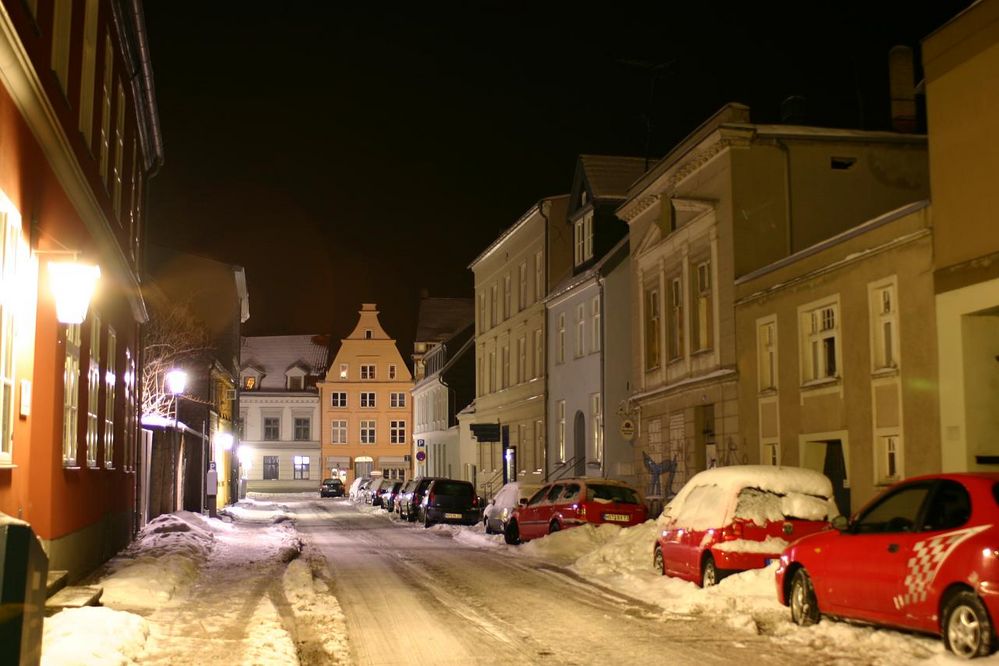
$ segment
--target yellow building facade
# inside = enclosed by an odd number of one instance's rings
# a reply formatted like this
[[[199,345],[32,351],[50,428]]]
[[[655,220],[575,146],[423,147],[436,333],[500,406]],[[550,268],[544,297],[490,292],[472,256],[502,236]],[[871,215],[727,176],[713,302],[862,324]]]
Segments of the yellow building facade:
[[[403,480],[411,476],[412,464],[410,453],[412,430],[411,391],[413,387],[413,378],[396,345],[380,324],[376,304],[362,304],[357,325],[349,336],[344,338],[324,381],[318,383],[321,402],[321,446],[324,476],[339,477],[348,485],[357,477],[376,476]]]

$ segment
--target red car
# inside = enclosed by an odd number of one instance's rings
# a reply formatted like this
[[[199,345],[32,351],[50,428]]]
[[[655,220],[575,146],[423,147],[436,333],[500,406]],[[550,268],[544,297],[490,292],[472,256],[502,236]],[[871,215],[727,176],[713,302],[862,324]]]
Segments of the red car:
[[[832,500],[833,492],[830,480],[819,472],[800,468],[757,465],[738,465],[711,469],[695,474],[665,508],[659,520],[661,530],[653,548],[653,564],[662,574],[682,578],[704,587],[715,585],[726,573],[764,567],[777,559],[790,542],[803,536],[828,528],[830,518],[838,513]]]
[[[648,517],[648,511],[638,492],[622,482],[598,478],[570,478],[548,483],[514,509],[507,523],[504,534],[506,543],[513,545],[585,523],[609,523],[626,527],[644,522]]]
[[[957,473],[916,477],[894,485],[862,509],[849,522],[841,516],[834,521],[835,529],[799,540],[783,551],[776,577],[778,600],[791,608],[792,620],[803,626],[818,622],[822,614],[941,635],[947,648],[964,658],[988,655],[995,647],[994,620],[999,612],[999,473]]]

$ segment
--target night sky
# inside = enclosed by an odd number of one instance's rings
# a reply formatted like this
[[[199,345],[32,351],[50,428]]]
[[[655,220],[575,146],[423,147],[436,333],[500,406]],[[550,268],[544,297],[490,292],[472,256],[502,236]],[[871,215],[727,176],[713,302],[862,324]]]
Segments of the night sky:
[[[778,122],[781,99],[803,95],[808,124],[869,129],[888,129],[887,56],[894,43],[918,48],[919,40],[969,4],[965,1],[857,2],[625,3],[475,2],[375,3],[146,0],[145,8],[165,149],[165,165],[149,185],[149,241],[245,266],[249,285],[251,316],[243,332],[254,335],[330,332],[341,338],[353,328],[360,302],[378,302],[383,324],[408,360],[421,287],[434,296],[472,296],[472,277],[466,266],[540,197],[567,192],[578,153],[646,155],[648,119],[652,122],[650,155],[658,158],[726,101],[750,104],[754,122]]]

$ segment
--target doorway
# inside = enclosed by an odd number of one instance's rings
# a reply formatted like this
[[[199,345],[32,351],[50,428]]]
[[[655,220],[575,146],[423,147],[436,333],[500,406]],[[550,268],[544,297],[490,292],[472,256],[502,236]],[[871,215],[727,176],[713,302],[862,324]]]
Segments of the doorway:
[[[840,439],[825,441],[825,453],[822,470],[832,483],[835,503],[841,514],[848,517],[851,512],[851,502],[848,478],[842,442]]]
[[[586,458],[586,431],[585,416],[581,411],[577,411],[574,417],[573,438],[573,455],[572,459],[574,476],[581,476],[585,475]]]

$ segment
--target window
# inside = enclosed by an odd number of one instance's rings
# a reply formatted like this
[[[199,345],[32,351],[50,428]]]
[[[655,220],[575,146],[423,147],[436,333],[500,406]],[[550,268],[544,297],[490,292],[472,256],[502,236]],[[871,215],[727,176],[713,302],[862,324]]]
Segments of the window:
[[[579,265],[593,257],[593,214],[591,212],[576,221],[574,227],[574,253],[575,265]]]
[[[360,392],[360,407],[365,408],[374,408],[376,405],[375,396],[377,395],[373,392]]]
[[[119,225],[122,221],[121,210],[124,145],[125,121],[125,97],[123,85],[119,82],[117,87],[116,120],[114,135],[114,160],[112,176],[112,206]]]
[[[390,406],[394,408],[401,408],[406,406],[406,393],[402,392],[392,392],[390,395]]]
[[[776,320],[772,319],[758,324],[757,331],[758,360],[759,368],[759,383],[758,387],[760,391],[777,388],[777,339]]]
[[[502,383],[500,388],[506,388],[510,386],[510,350],[508,345],[504,345],[501,349],[501,354],[502,364],[501,368],[502,372],[501,381]]]
[[[136,363],[131,349],[125,348],[125,370],[123,386],[125,393],[124,400],[125,406],[123,466],[126,471],[135,471],[135,457],[137,426],[136,422],[137,416],[137,391],[136,387],[137,377]]]
[[[544,345],[542,329],[539,328],[534,330],[534,360],[533,377],[538,378],[542,376],[544,365]]]
[[[545,294],[544,273],[544,268],[543,251],[538,251],[535,256],[535,302],[542,300]]]
[[[288,390],[293,391],[300,391],[304,390],[304,384],[305,378],[301,375],[293,375],[287,377],[287,386]]]
[[[279,469],[278,456],[263,456],[263,480],[277,480],[279,477],[278,471]]]
[[[534,465],[535,471],[539,472],[543,471],[545,446],[544,428],[544,424],[542,420],[536,420],[534,426],[534,440],[535,444],[534,449]]]
[[[512,285],[511,282],[511,276],[508,272],[504,277],[503,292],[503,316],[504,320],[508,319],[511,315]]]
[[[802,316],[803,378],[805,382],[838,377],[838,344],[837,340],[839,328],[838,315],[838,303],[828,303],[803,312]]]
[[[347,380],[349,377],[349,365],[343,362],[340,366],[339,375],[340,379]]]
[[[711,266],[709,260],[696,265],[693,295],[695,306],[692,324],[694,328],[692,335],[692,340],[694,347],[694,351],[701,351],[709,349],[712,345],[713,328],[712,323],[713,310],[712,305]]]
[[[876,483],[881,484],[890,484],[898,481],[902,478],[901,471],[901,437],[896,433],[877,436],[877,449]]]
[[[374,380],[376,376],[374,364],[362,364],[360,367],[360,376],[361,380]]]
[[[280,439],[280,417],[263,417],[263,435],[265,440],[269,440],[276,441]]]
[[[596,462],[603,464],[603,435],[602,408],[601,397],[600,393],[595,393],[590,396],[590,411],[593,446],[593,457]]]
[[[780,466],[780,450],[779,443],[775,442],[771,442],[763,444],[764,454],[763,463],[775,466]]]
[[[585,328],[585,307],[583,303],[577,304],[576,314],[575,356],[578,358],[585,354],[584,334]]]
[[[487,312],[486,295],[484,291],[479,293],[479,333],[485,330],[489,327],[487,317]]]
[[[72,18],[72,0],[55,0],[53,12],[52,46],[51,61],[52,68],[64,93],[68,91],[68,80],[70,37]]]
[[[101,383],[99,363],[100,337],[100,318],[92,312],[89,336],[89,350],[87,370],[87,416],[85,445],[86,443],[86,458],[88,467],[96,467],[98,462],[99,387]]]
[[[80,106],[79,127],[85,141],[88,150],[92,150],[93,128],[93,113],[95,84],[98,14],[99,0],[86,0],[83,36],[83,46],[81,72]]]
[[[489,380],[489,393],[495,392],[496,388],[496,365],[495,352],[491,350],[488,355],[488,368]]]
[[[485,363],[484,352],[480,349],[477,358],[477,364],[478,364],[476,376],[476,383],[477,391],[476,395],[480,396],[484,394],[485,380]]]
[[[308,480],[310,477],[310,456],[293,455],[293,478],[297,480]]]
[[[311,419],[307,417],[294,417],[294,439],[297,441],[307,441],[311,439]]]
[[[390,364],[388,367],[388,379],[392,380],[396,379],[397,375],[397,366],[394,364]]]
[[[347,392],[331,392],[331,407],[338,408],[343,408],[347,407]]]
[[[19,266],[18,256],[21,243],[21,221],[19,217],[0,212],[0,463],[11,463],[13,426],[15,419],[15,391],[14,344],[16,296],[19,292],[17,273]]]
[[[63,429],[63,464],[67,466],[76,466],[78,462],[77,457],[78,453],[77,436],[81,340],[80,325],[76,324],[65,325],[64,334],[65,348],[63,388],[64,392]]]
[[[669,335],[669,348],[670,360],[676,360],[682,357],[684,352],[683,333],[684,326],[683,313],[683,303],[682,280],[677,277],[670,280],[668,317]]]
[[[929,483],[918,483],[904,486],[882,498],[858,517],[853,526],[854,531],[859,534],[876,533],[893,533],[913,531],[917,527],[920,510],[929,493],[931,487]]]
[[[652,287],[645,290],[644,304],[645,354],[645,368],[647,372],[660,366],[660,340],[661,334],[659,294],[658,288]]]
[[[257,382],[256,377],[252,376],[245,376],[243,379],[243,390],[253,390],[257,387]]]
[[[347,444],[347,420],[333,420],[331,423],[331,442],[334,444]]]
[[[526,369],[527,349],[526,336],[522,336],[518,339],[517,346],[517,372],[516,381],[521,382],[527,381]]]
[[[896,333],[898,325],[895,282],[872,286],[869,291],[871,314],[871,329],[873,356],[873,369],[877,370],[893,368],[897,367],[898,355],[898,342]]]
[[[565,401],[560,399],[557,403],[557,439],[560,462],[565,462],[566,458],[566,432],[565,409]]]
[[[364,334],[364,339],[368,340],[372,339],[372,337],[373,333],[371,329],[365,329]]]
[[[591,341],[592,351],[596,352],[600,350],[602,341],[600,302],[600,296],[595,296],[591,302],[591,320],[592,326]]]
[[[500,302],[498,296],[498,286],[495,282],[491,287],[491,301],[492,313],[491,320],[494,325],[501,321],[500,310]]]
[[[114,453],[115,403],[117,374],[116,359],[116,332],[109,327],[107,335],[105,369],[105,397],[104,450],[104,467],[109,469],[113,467]]]
[[[406,422],[403,420],[392,420],[390,423],[390,443],[395,444],[406,444]]]
[[[106,186],[110,148],[113,72],[113,61],[114,55],[110,36],[106,34],[104,46],[104,67],[101,94],[102,112],[100,129],[99,158],[99,170],[102,183]]]
[[[525,309],[527,305],[527,263],[525,259],[519,266],[518,281],[518,311],[521,311]]]
[[[375,431],[376,425],[374,420],[362,420],[360,423],[360,442],[363,444],[375,444]]]
[[[566,335],[565,326],[565,314],[560,312],[558,319],[557,356],[556,354],[557,363],[563,363],[565,355],[565,339]]]

